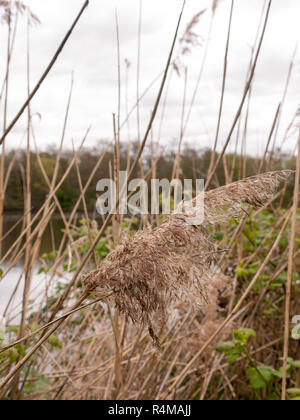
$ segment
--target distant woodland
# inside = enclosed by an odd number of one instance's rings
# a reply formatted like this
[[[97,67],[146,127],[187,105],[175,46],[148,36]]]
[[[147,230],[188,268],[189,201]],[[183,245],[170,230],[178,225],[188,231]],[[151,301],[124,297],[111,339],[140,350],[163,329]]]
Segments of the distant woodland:
[[[93,211],[97,200],[96,185],[98,180],[111,177],[114,171],[114,162],[113,147],[106,151],[106,146],[102,143],[99,147],[85,148],[78,154],[77,160],[81,181],[84,187],[87,182],[93,169],[102,156],[102,161],[93,178],[85,195],[89,212]],[[51,181],[55,168],[58,151],[55,147],[50,147],[45,151],[38,154],[31,152],[31,185],[33,210],[38,210],[45,199],[49,191],[45,177],[45,173]],[[12,151],[7,155],[6,164],[6,171],[11,171],[8,182],[5,200],[5,212],[20,211],[24,209],[25,180],[24,175],[26,164],[26,152],[21,150]],[[232,181],[257,174],[261,164],[261,158],[231,154],[227,154],[217,170],[211,188],[226,184],[226,172]],[[167,153],[163,150],[149,149],[144,152],[144,158],[135,173],[135,177],[148,174],[148,178],[171,179],[177,151]],[[186,146],[181,152],[180,161],[180,179],[203,179],[208,172],[212,152],[208,149],[198,149]],[[74,164],[69,175],[58,190],[56,194],[64,211],[70,211],[78,198],[80,191],[78,173]],[[283,169],[295,169],[295,159],[275,151],[266,160],[262,172]],[[121,170],[126,170],[127,165],[134,158],[137,148],[137,144],[128,145],[123,143],[120,150],[120,164]],[[63,151],[60,160],[58,181],[63,176],[74,156],[73,151]],[[290,202],[293,186],[291,181],[287,188],[285,196],[285,204]],[[154,167],[151,163],[155,163],[156,171],[149,174],[149,169]]]

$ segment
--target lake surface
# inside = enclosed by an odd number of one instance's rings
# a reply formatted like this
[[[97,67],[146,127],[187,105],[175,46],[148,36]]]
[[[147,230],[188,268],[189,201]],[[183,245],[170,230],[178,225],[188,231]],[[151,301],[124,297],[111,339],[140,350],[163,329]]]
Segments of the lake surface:
[[[64,224],[60,216],[61,215],[53,215],[46,229],[42,238],[40,251],[40,255],[51,252],[53,249],[57,249],[59,245],[61,239],[63,235]],[[10,247],[18,238],[22,230],[22,221],[4,240],[2,245],[3,249],[4,254]],[[12,214],[8,213],[4,215],[3,236],[4,235],[22,218],[23,214]],[[33,230],[36,225],[36,223],[34,223]],[[22,242],[25,243],[25,237]],[[33,214],[32,218],[35,216]]]
[[[0,316],[2,315],[17,284],[22,273],[23,265],[19,265],[12,268],[8,274],[0,283]],[[34,300],[37,306],[40,301],[39,296],[45,285],[46,279],[44,275],[38,275],[39,266],[36,266],[33,273],[32,278],[32,283],[31,288],[32,294],[29,298]],[[23,290],[24,284],[24,275],[16,294],[13,302],[10,308],[16,308],[13,312],[16,316],[15,320],[19,320],[19,308],[17,309],[19,305],[22,301]],[[2,265],[4,272],[6,267]]]
[[[59,214],[53,216],[45,231],[41,241],[40,254],[48,253],[59,247],[60,241],[63,235],[64,224]],[[14,290],[16,285],[20,278],[23,268],[23,262],[21,261],[14,267],[13,267],[4,279],[0,281],[0,317],[5,309],[11,295]],[[41,298],[39,297],[45,286],[46,278],[46,274],[38,274],[40,266],[37,262],[32,275],[32,281],[30,299],[33,299],[36,306],[39,304]],[[22,221],[3,241],[3,255],[7,252],[12,244],[18,239],[22,230]],[[22,218],[23,214],[17,214],[8,213],[4,215],[4,235]],[[13,303],[11,307],[15,307],[22,301],[22,297],[24,282],[24,276],[23,276]],[[5,272],[7,265],[3,263],[0,268]],[[18,311],[17,309],[14,313],[18,317],[15,319],[19,320]],[[22,242],[25,243],[25,237]]]

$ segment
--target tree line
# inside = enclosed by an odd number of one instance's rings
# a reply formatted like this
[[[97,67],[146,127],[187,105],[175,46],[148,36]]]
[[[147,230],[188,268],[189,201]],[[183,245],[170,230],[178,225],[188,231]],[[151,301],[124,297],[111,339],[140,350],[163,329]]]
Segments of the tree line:
[[[99,180],[105,178],[111,178],[114,172],[114,149],[104,152],[104,142],[100,146],[82,149],[78,156],[78,165],[82,186],[86,184],[101,155],[103,160],[96,172],[85,195],[88,210],[93,211],[97,200],[96,185]],[[5,200],[5,212],[22,211],[24,207],[25,183],[26,152],[22,150],[16,151],[12,150],[6,156],[6,173],[11,165]],[[49,188],[43,174],[40,164],[42,163],[45,172],[51,181],[55,169],[58,151],[55,147],[50,147],[45,151],[38,154],[31,151],[31,189],[33,210],[37,211],[49,193]],[[180,168],[179,174],[181,179],[195,179],[206,178],[209,169],[212,153],[210,149],[199,149],[195,147],[187,146],[181,151],[179,164]],[[141,173],[145,175],[155,166],[155,171],[151,172],[150,180],[154,173],[157,179],[171,179],[177,152],[172,150],[167,153],[163,150],[153,152],[153,148],[149,147],[144,154],[143,162],[136,170],[134,176],[141,177]],[[232,176],[232,181],[257,174],[261,163],[261,159],[253,156],[242,156],[234,154],[226,154],[227,176]],[[56,194],[59,201],[64,211],[71,211],[80,194],[80,187],[78,175],[74,164],[72,169]],[[276,151],[271,157],[267,157],[263,170],[295,169],[295,159]],[[123,143],[119,151],[120,170],[126,170],[136,154],[138,147],[137,143],[130,144]],[[74,156],[74,152],[66,150],[62,153],[58,171],[58,181],[63,176]],[[223,162],[216,171],[211,187],[220,186],[226,184],[226,175]],[[293,183],[291,179],[285,195],[285,203],[289,201],[292,195]]]

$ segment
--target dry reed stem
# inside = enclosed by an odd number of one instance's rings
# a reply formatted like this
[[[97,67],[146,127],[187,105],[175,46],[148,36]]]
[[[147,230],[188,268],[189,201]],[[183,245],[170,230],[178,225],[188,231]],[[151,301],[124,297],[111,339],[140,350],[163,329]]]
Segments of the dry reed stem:
[[[128,180],[131,178],[135,170],[142,155],[144,149],[155,118],[165,84],[167,77],[175,45],[177,39],[178,31],[180,26],[181,20],[185,6],[185,0],[184,2],[179,17],[172,44],[165,69],[164,74],[151,116],[150,120],[148,125],[142,142],[140,146],[136,157],[129,171]],[[108,226],[114,214],[110,214],[105,220],[102,226],[89,251],[84,257],[73,278],[66,290],[59,300],[55,308],[50,320],[52,320],[55,315],[58,311],[61,306],[68,295],[72,287],[75,283],[78,277],[87,264],[94,249],[97,244]],[[115,206],[117,208],[120,204],[118,200]]]
[[[286,289],[285,310],[285,319],[284,342],[283,367],[282,392],[281,396],[282,400],[286,400],[286,393],[287,371],[287,361],[289,349],[290,327],[290,321],[291,297],[293,274],[295,265],[294,256],[294,249],[295,251],[297,232],[296,233],[297,225],[297,217],[299,200],[300,156],[300,134],[299,132],[298,145],[298,150],[296,168],[296,176],[294,189],[294,193],[292,213],[292,228],[289,245],[288,268],[288,277]]]
[[[131,177],[140,159],[153,124],[166,80],[172,57],[182,16],[186,1],[184,0],[172,44],[168,58],[164,74],[157,97],[153,111],[143,140],[141,144],[137,155],[129,172],[129,178]],[[5,394],[7,385],[15,376],[30,358],[50,336],[64,321],[63,320],[58,322],[58,324],[43,335],[42,337],[34,346],[23,359],[18,362],[17,364],[1,383],[0,386],[2,389],[1,397]],[[56,306],[56,311],[60,308],[82,269],[84,268],[87,263],[94,248],[98,242],[111,219],[111,214],[105,221],[98,235],[92,245],[91,249],[83,259],[71,282]],[[84,293],[74,305],[73,309],[75,309],[87,298],[88,294]],[[76,22],[77,22],[88,2],[87,0],[83,9]],[[22,112],[20,113],[11,127],[15,124]],[[30,98],[29,98],[24,109],[26,108],[30,101]],[[119,203],[115,204],[117,208]]]
[[[208,170],[208,175],[211,171],[215,160],[215,155],[216,153],[220,130],[224,99],[226,83],[227,73],[228,60],[228,56],[230,41],[232,22],[233,13],[234,5],[234,0],[232,0],[231,5],[229,19],[226,45],[224,59],[223,76],[220,102],[218,116],[217,126],[214,144],[212,153],[210,163]]]
[[[263,27],[259,42],[253,63],[249,76],[248,80],[246,84],[242,99],[236,114],[231,128],[228,135],[221,153],[218,158],[216,163],[207,178],[206,183],[206,189],[208,188],[219,165],[223,157],[228,146],[237,123],[240,117],[243,107],[251,86],[255,72],[258,59],[261,49],[266,29],[272,0],[270,0],[268,4]]]
[[[236,305],[228,316],[216,331],[205,344],[200,349],[194,356],[176,379],[169,389],[169,392],[172,392],[176,387],[184,378],[186,374],[190,368],[197,360],[203,353],[210,344],[218,335],[227,324],[231,321],[233,317],[241,307],[243,303],[267,265],[271,258],[275,249],[276,249],[284,232],[285,232],[291,216],[291,210],[289,210],[286,215],[286,219],[272,247],[267,256],[245,291],[241,297]]]
[[[0,140],[0,145],[2,144],[7,136],[13,128],[20,118],[26,109],[44,81],[48,75],[67,42],[77,24],[81,17],[84,11],[87,7],[89,3],[89,0],[86,1],[80,11],[75,20],[59,47],[51,61],[43,74],[35,87],[16,116],[5,131],[3,135]]]

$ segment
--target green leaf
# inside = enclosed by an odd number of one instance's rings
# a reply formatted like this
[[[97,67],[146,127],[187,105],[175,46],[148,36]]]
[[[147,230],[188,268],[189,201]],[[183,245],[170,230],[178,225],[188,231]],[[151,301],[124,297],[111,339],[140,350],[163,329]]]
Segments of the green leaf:
[[[21,358],[23,358],[25,355],[25,350],[23,346],[21,345],[16,345],[15,347],[0,354],[0,359],[7,359],[9,360],[9,364],[13,364],[14,363]]]
[[[37,331],[40,327],[40,325],[35,323],[34,322],[31,326],[31,331],[33,332]]]
[[[287,281],[287,272],[285,272],[281,273],[281,274],[276,277],[278,278],[276,278],[279,282],[284,283]]]
[[[48,391],[49,386],[51,383],[45,376],[41,375],[39,375],[38,378],[38,380],[35,386],[34,392],[37,393],[44,393]]]
[[[17,352],[18,350],[19,355],[21,358],[25,357],[26,353],[25,348],[23,345],[19,344],[16,345]]]
[[[17,335],[19,334],[19,327],[17,326],[13,326],[13,325],[11,326],[7,326],[7,331],[13,333]]]
[[[44,375],[40,375],[36,373],[33,375],[36,380],[27,382],[26,383],[23,389],[24,394],[43,394],[49,391],[49,385],[51,385],[51,382]]]
[[[274,370],[273,373],[273,375],[282,379],[283,377],[283,367],[281,367],[278,371]],[[287,364],[287,375],[288,379],[290,377],[290,373],[288,372],[291,368],[291,365]]]
[[[294,362],[293,358],[289,357],[287,359],[287,364],[292,364]],[[283,361],[284,361],[284,358],[283,357],[279,357],[278,360]]]
[[[0,279],[1,279],[4,273],[2,269],[0,267]]]
[[[19,359],[19,354],[17,350],[18,349],[12,348],[13,349],[9,350],[9,356],[10,364],[14,363],[15,362]]]
[[[0,353],[0,361],[7,358],[8,356],[9,358],[9,350],[5,350],[7,351],[2,351],[4,352]]]
[[[288,244],[288,239],[286,237],[282,237],[280,240],[279,245],[279,247],[284,249]]]
[[[3,341],[5,339],[5,335],[6,329],[4,320],[0,320],[0,341]]]
[[[250,380],[250,384],[251,388],[256,390],[259,389],[263,389],[266,385],[265,383],[259,375],[255,375],[257,376],[253,376]]]
[[[224,233],[220,232],[217,232],[216,234],[215,232],[214,239],[219,241],[223,239],[224,237]]]
[[[287,388],[287,393],[290,394],[300,396],[300,388],[289,388],[288,390]]]
[[[231,353],[229,359],[228,358],[228,363],[231,365],[233,365],[239,357],[243,354],[244,350],[244,347],[242,346],[236,346]]]
[[[268,383],[272,379],[273,375],[273,368],[269,366],[261,366],[256,369],[254,368],[249,368],[246,373],[246,374],[250,380],[250,385],[252,389],[261,389],[265,388],[267,382]]]
[[[62,344],[56,335],[51,335],[48,340],[49,343],[55,348],[61,349],[62,348]]]
[[[235,341],[242,346],[245,346],[248,342],[249,338],[252,337],[256,338],[256,332],[252,329],[246,328],[242,328],[244,329],[234,330],[233,331],[233,336]]]
[[[300,361],[298,360],[299,361],[294,361],[291,363],[293,367],[298,368],[300,368]]]
[[[248,273],[247,270],[240,265],[241,266],[236,267],[235,272],[238,278],[245,278]]]
[[[49,259],[53,260],[57,256],[57,252],[55,250],[54,252],[50,252],[48,255]]]
[[[226,341],[228,342],[223,342],[219,343],[217,347],[216,346],[216,351],[220,353],[230,354],[234,349],[236,345],[235,344],[233,341]]]
[[[264,311],[264,314],[267,316],[269,316],[276,312],[276,309],[275,308],[271,308],[269,309]]]

